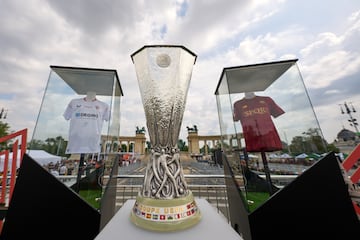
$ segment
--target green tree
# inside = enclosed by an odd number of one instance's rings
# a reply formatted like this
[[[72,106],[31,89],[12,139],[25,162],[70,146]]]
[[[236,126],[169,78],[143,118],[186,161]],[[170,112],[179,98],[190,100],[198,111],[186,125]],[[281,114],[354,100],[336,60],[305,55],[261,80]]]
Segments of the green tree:
[[[127,145],[125,144],[121,144],[121,151],[123,152],[127,152]]]
[[[57,146],[57,150],[55,154],[59,156],[65,156],[65,154],[67,143],[63,137],[62,136],[58,136],[55,138]]]
[[[305,139],[308,144],[310,147],[309,152],[322,153],[327,152],[327,145],[328,145],[325,139],[323,139],[319,132],[320,130],[317,128],[309,128],[306,132],[302,133],[306,135]]]
[[[200,147],[200,153],[205,154],[206,153],[205,148],[206,146],[207,150],[207,153],[210,154],[212,150],[208,144],[204,145],[201,149]]]
[[[302,136],[295,136],[292,140],[290,146],[290,150],[293,154],[297,155],[301,153],[305,152],[305,142]]]
[[[32,139],[28,144],[29,148],[35,150],[42,150],[44,145],[46,144],[41,140],[36,139]]]
[[[46,151],[49,153],[54,154],[56,154],[56,146],[57,148],[56,139],[54,138],[48,138],[45,140],[46,144],[46,145],[44,149]]]
[[[134,146],[135,144],[134,143],[130,143],[129,146],[129,152],[133,152],[134,150]]]
[[[180,150],[181,151],[188,151],[188,148],[185,141],[181,139],[179,139],[178,142],[178,147]]]
[[[340,152],[339,148],[338,148],[333,144],[328,144],[327,147],[328,152],[329,151],[334,151],[332,152],[339,153]]]
[[[8,123],[3,123],[5,122],[0,121],[0,137],[2,137],[6,136],[10,134],[10,127]],[[2,142],[1,144],[0,142],[0,147],[1,149],[5,149],[7,147],[8,143],[9,142]]]
[[[291,152],[296,155],[301,153],[305,153],[309,154],[312,153],[316,153],[321,154],[327,152],[328,146],[329,146],[326,141],[320,134],[319,132],[320,130],[316,128],[309,128],[307,131],[302,133],[302,136],[296,136],[292,139],[290,147]]]
[[[48,138],[44,141],[36,139],[33,139],[28,143],[29,149],[38,150],[43,150],[49,153],[60,156],[65,156],[69,155],[65,153],[67,142],[62,136],[58,136],[55,138]]]

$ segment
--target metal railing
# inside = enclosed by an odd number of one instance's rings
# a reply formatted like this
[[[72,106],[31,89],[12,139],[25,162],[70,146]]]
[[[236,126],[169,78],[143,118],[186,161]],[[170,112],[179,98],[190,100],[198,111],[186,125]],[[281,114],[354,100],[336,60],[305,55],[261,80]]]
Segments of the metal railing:
[[[195,198],[199,198],[206,199],[213,207],[217,209],[218,213],[224,217],[230,225],[230,218],[228,198],[224,175],[222,174],[184,174],[187,183]],[[121,174],[116,176],[117,179],[115,201],[115,214],[123,205],[128,200],[136,198],[143,184],[144,175]],[[296,175],[288,175],[284,176],[280,175],[272,175],[273,180],[282,187],[286,185],[297,177]],[[72,175],[70,176],[57,176],[58,179],[68,185],[74,184],[76,181],[76,176]],[[104,176],[104,188],[109,177],[110,176]],[[240,175],[234,178],[241,178]]]
[[[207,200],[212,206],[216,208],[218,212],[222,215],[229,221],[229,209],[224,175],[212,175],[214,174],[206,175],[183,175],[186,179],[189,188],[192,192],[195,198],[202,198]],[[127,200],[131,199],[135,199],[142,186],[143,182],[144,175],[117,175],[116,195],[115,208],[117,212]],[[72,175],[70,176],[57,176],[57,178],[65,184],[69,186],[76,182],[76,176]],[[105,184],[109,176],[104,176],[104,182]]]
[[[26,151],[27,128],[16,132],[12,133],[6,136],[0,137],[0,143],[7,145],[9,141],[12,141],[12,147],[9,147],[9,149],[4,149],[0,148],[0,161],[2,165],[0,180],[1,180],[0,187],[1,187],[0,194],[0,233],[2,230],[4,218],[6,214],[8,205],[11,199],[15,186],[17,175],[18,163],[21,164],[24,155]]]

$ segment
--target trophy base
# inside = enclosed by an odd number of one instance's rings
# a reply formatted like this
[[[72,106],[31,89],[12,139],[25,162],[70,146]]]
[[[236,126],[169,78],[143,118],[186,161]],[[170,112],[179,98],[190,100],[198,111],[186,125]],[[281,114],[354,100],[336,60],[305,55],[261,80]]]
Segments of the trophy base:
[[[148,230],[162,232],[167,232],[183,230],[192,227],[200,221],[201,215],[193,196],[191,190],[186,197],[170,199],[155,199],[138,196],[131,212],[130,220],[138,227]]]

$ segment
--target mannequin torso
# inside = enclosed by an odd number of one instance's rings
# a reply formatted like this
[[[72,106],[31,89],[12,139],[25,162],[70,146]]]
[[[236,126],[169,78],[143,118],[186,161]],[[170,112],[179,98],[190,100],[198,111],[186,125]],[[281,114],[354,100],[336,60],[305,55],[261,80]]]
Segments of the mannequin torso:
[[[90,92],[87,92],[85,99],[87,101],[92,101],[96,100],[96,92],[88,91]]]
[[[245,98],[248,99],[254,98],[256,96],[254,92],[245,92]]]

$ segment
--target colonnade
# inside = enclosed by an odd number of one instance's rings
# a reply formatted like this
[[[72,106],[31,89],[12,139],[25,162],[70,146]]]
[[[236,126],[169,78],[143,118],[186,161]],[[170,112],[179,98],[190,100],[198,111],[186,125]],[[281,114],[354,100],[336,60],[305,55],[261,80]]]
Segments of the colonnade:
[[[208,155],[209,154],[209,150],[208,148],[209,146],[213,148],[218,147],[220,147],[221,143],[221,135],[219,135],[200,136],[197,131],[191,131],[193,132],[188,132],[188,138],[187,136],[188,144],[188,152],[191,154],[200,154],[200,143],[203,142],[204,148],[204,155]]]
[[[136,133],[136,135],[134,136],[120,136],[117,140],[117,138],[110,139],[109,140],[107,136],[102,136],[101,140],[102,144],[102,152],[120,152],[122,147],[122,145],[126,144],[126,148],[125,152],[129,152],[132,151],[138,153],[142,155],[145,154],[146,142],[146,138],[144,133]],[[133,145],[132,147],[131,149],[131,145]]]
[[[136,136],[121,136],[118,138],[110,139],[106,136],[102,136],[102,152],[117,152],[121,151],[122,144],[126,144],[126,152],[133,151],[142,155],[145,154],[146,144],[146,137],[144,133],[136,133]],[[205,146],[204,155],[208,155],[210,150],[209,147],[212,148],[220,147],[221,141],[221,135],[202,136],[198,135],[197,131],[195,132],[188,132],[188,138],[187,136],[188,144],[188,153],[193,154],[200,154],[200,146]]]

